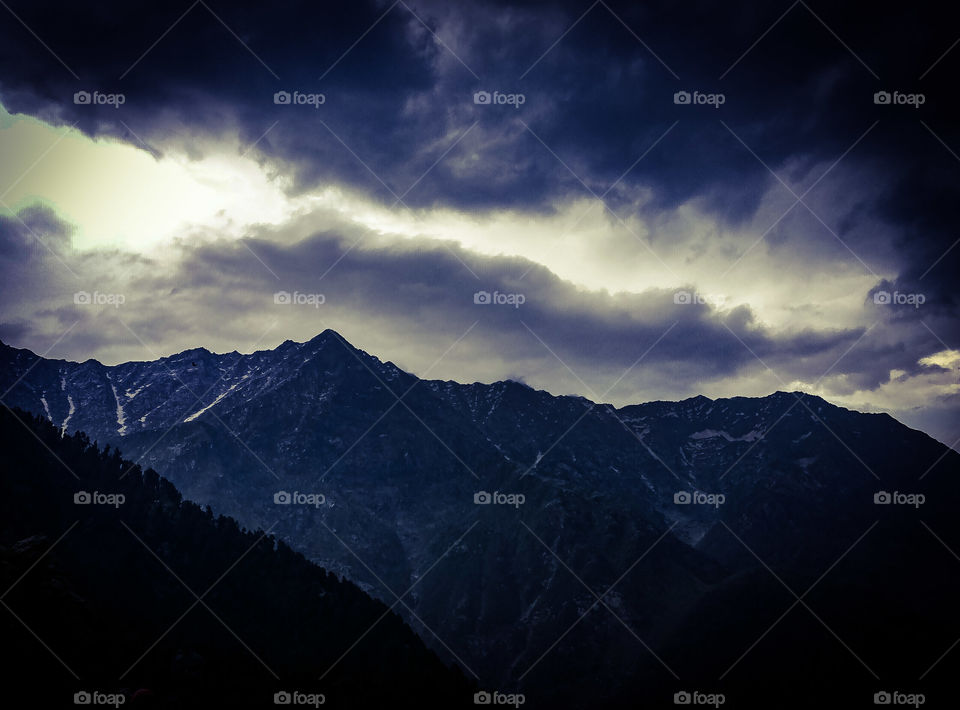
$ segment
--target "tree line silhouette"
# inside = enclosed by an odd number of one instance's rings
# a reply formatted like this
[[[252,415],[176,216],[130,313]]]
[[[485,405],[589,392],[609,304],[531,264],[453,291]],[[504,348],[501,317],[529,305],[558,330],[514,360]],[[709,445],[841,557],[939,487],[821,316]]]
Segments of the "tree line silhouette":
[[[0,410],[0,591],[5,609],[0,609],[0,628],[8,654],[2,663],[5,700],[13,707],[41,703],[46,707],[73,707],[75,693],[123,694],[125,705],[161,707],[274,707],[274,694],[299,692],[302,703],[322,697],[328,707],[471,707],[474,688],[457,668],[447,668],[393,611],[355,586],[313,564],[264,531],[243,529],[234,521],[183,499],[177,489],[155,471],[124,460],[117,449],[101,448],[81,431],[66,437],[46,419],[6,408]]]

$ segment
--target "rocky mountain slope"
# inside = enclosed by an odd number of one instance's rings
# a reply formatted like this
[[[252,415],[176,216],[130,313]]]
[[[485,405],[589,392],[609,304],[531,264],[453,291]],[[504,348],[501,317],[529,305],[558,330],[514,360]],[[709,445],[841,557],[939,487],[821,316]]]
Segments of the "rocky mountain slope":
[[[329,330],[308,342],[246,355],[192,350],[159,360],[110,366],[40,359],[26,350],[1,347],[3,402],[40,414],[68,433],[79,429],[160,471],[190,498],[253,527],[269,528],[310,559],[344,575],[401,612],[430,646],[490,689],[521,690],[551,708],[561,702],[620,703],[639,684],[667,699],[691,678],[746,694],[757,687],[750,666],[770,661],[761,644],[719,678],[795,598],[849,552],[874,551],[851,581],[859,587],[887,569],[889,560],[873,540],[890,539],[911,564],[944,551],[920,522],[960,543],[947,501],[956,501],[960,455],[887,416],[849,411],[803,393],[776,393],[764,398],[693,399],[616,408],[577,397],[557,397],[511,381],[488,384],[423,381],[350,345]],[[877,680],[850,655],[856,639],[887,659],[899,653],[896,642],[878,646],[864,625],[848,618],[844,629],[770,644],[791,656],[799,648],[837,672],[861,672],[868,687]],[[947,565],[935,594],[903,611],[919,616],[930,664],[951,642],[938,601],[960,590],[960,575]],[[848,614],[874,607],[866,603],[844,608],[838,588],[827,605]],[[681,640],[693,634],[703,639],[697,654]],[[925,495],[921,506],[904,503],[903,495]],[[851,573],[840,565],[827,581]]]

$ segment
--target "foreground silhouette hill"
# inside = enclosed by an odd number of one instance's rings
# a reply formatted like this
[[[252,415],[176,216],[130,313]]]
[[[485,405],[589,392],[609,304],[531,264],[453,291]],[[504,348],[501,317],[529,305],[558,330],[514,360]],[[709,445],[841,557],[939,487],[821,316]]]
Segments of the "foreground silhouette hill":
[[[66,436],[44,419],[4,408],[0,412],[0,591],[5,609],[0,609],[0,634],[3,640],[3,707],[73,707],[75,692],[123,693],[128,707],[194,708],[273,707],[275,692],[302,693],[301,702],[323,693],[326,707],[362,708],[411,706],[444,708],[472,706],[472,689],[458,670],[448,669],[392,611],[357,588],[320,568],[265,532],[242,530],[235,521],[183,500],[173,485],[153,471],[132,467],[115,449],[100,450],[82,433]],[[83,491],[94,499],[83,504]]]

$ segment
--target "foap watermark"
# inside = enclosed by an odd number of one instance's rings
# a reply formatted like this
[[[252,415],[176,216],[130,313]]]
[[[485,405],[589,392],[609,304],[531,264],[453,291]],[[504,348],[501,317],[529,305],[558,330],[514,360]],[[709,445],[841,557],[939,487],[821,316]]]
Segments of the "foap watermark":
[[[673,699],[674,704],[679,705],[708,705],[717,708],[725,703],[725,695],[721,693],[706,693],[698,691],[679,691],[674,694]]]
[[[511,505],[517,508],[525,503],[525,495],[517,493],[503,493],[496,490],[492,493],[485,491],[478,491],[473,495],[474,504],[481,505]]]
[[[726,499],[725,494],[715,493],[707,493],[695,490],[691,492],[687,491],[679,491],[674,494],[673,499],[674,503],[680,505],[711,505],[716,508],[725,503]]]
[[[91,292],[83,291],[74,292],[73,298],[74,304],[79,305],[112,306],[118,308],[125,303],[125,295],[118,293],[102,293],[98,291]]]
[[[277,105],[306,106],[311,106],[316,110],[327,101],[324,94],[320,93],[308,93],[297,91],[290,92],[282,90],[274,93],[273,98],[273,103]]]
[[[299,691],[277,691],[272,698],[275,705],[294,705],[318,707],[325,704],[326,699],[324,694],[318,693],[306,693]]]
[[[674,293],[673,298],[674,303],[678,305],[709,305],[717,307],[723,305],[726,301],[726,296],[715,294],[704,294],[697,291],[692,292],[684,290],[679,290]]]
[[[903,293],[898,291],[890,292],[881,290],[874,293],[874,303],[878,305],[910,305],[917,309],[926,302],[926,296],[921,293]]]
[[[525,695],[521,693],[504,693],[497,691],[480,691],[474,694],[474,705],[503,705],[512,706],[518,708],[525,703]]]
[[[75,505],[106,505],[118,508],[125,503],[125,495],[121,493],[104,493],[96,491],[91,492],[83,491],[77,491],[72,498]]]
[[[74,705],[91,705],[119,707],[126,702],[126,697],[121,693],[106,693],[99,691],[87,691],[84,690],[74,693],[73,698]]]
[[[481,290],[475,293],[473,297],[474,304],[481,305],[511,305],[516,308],[525,303],[526,299],[525,295],[521,293],[500,293],[499,291],[489,292]]]
[[[873,102],[877,105],[903,105],[918,108],[925,103],[925,95],[921,93],[905,93],[898,91],[889,92],[881,90],[874,93]]]
[[[278,505],[311,505],[316,508],[323,506],[326,501],[325,495],[318,493],[306,493],[295,491],[291,493],[283,490],[274,493],[273,497],[274,503]]]
[[[122,93],[105,93],[97,91],[90,92],[83,90],[74,93],[73,98],[74,105],[112,106],[117,109],[126,102],[126,96]]]
[[[681,105],[706,105],[718,108],[725,103],[726,99],[724,93],[705,93],[698,91],[689,92],[683,90],[674,92],[673,99],[674,104]]]
[[[292,292],[280,291],[273,295],[274,304],[281,305],[307,305],[317,308],[325,303],[325,295],[318,293],[301,293],[297,291]]]
[[[517,109],[525,103],[526,99],[525,95],[521,93],[504,93],[497,91],[490,92],[482,90],[474,93],[473,98],[474,104],[479,105],[507,105],[512,106]]]
[[[911,706],[918,708],[925,703],[925,695],[921,693],[906,693],[898,691],[879,691],[874,694],[873,701],[875,705],[902,705]]]
[[[918,508],[926,502],[926,498],[924,494],[918,493],[904,493],[896,491],[893,492],[881,491],[874,492],[873,501],[875,505],[906,505]]]

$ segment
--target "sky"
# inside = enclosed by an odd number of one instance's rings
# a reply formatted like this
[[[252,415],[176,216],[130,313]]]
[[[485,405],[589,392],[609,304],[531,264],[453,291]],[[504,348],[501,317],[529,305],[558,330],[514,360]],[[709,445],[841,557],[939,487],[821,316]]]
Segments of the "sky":
[[[249,353],[334,328],[351,343],[422,377],[470,382],[511,378],[545,390],[618,404],[802,390],[861,411],[886,412],[956,448],[960,437],[960,324],[958,320],[960,132],[955,100],[960,38],[946,9],[924,2],[887,8],[865,3],[552,2],[222,2],[65,4],[3,0],[0,11],[0,340],[51,357],[113,363],[152,359],[194,347]]]

